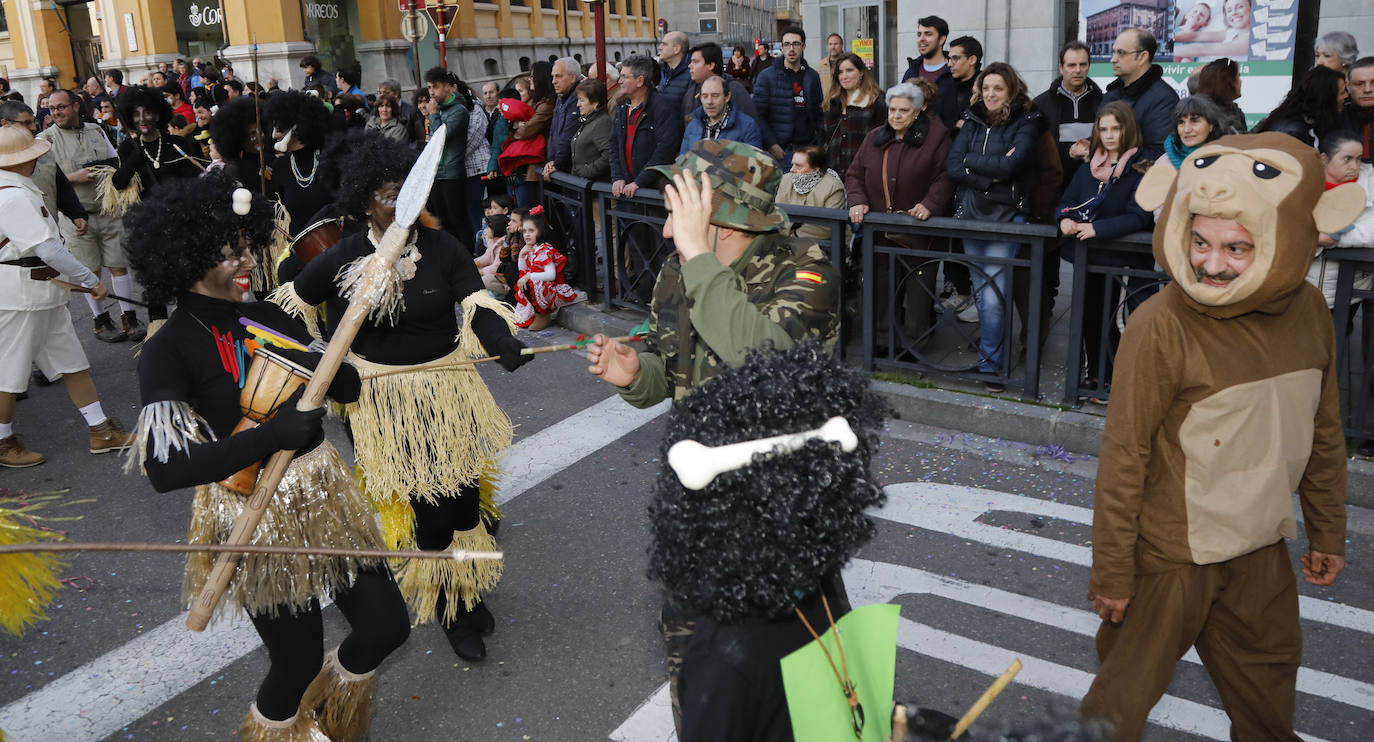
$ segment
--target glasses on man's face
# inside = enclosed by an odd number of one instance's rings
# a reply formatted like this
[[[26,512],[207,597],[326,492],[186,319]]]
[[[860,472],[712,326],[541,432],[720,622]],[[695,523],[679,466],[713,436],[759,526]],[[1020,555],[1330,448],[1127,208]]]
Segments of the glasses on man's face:
[[[784,48],[800,48],[804,46],[804,42],[798,41],[791,42],[782,42],[781,45]]]
[[[947,60],[952,63],[960,62],[966,58],[964,55],[955,54],[947,54]]]
[[[36,127],[36,119],[32,118],[26,119],[4,119],[8,122],[31,129]]]
[[[50,110],[55,111],[64,111],[72,108],[74,104],[59,104],[55,105],[49,105]]]
[[[1112,58],[1124,57],[1144,52],[1144,49],[1132,50],[1113,49],[1111,53]]]

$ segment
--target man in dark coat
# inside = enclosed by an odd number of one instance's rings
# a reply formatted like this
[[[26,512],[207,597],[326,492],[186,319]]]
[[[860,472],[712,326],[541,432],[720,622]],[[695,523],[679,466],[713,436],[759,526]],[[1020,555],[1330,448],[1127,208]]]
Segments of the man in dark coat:
[[[818,143],[823,128],[822,91],[819,75],[804,61],[805,33],[800,26],[791,26],[782,33],[782,56],[761,72],[755,82],[753,96],[763,140],[769,152],[780,161],[783,170],[790,169],[791,153],[796,147]]]
[[[983,50],[980,42],[969,36],[961,36],[952,41],[947,56],[947,70],[937,80],[936,112],[941,121],[953,136],[962,124],[963,113],[967,109],[972,95],[974,82],[981,70]]]
[[[544,170],[546,179],[555,169],[567,172],[572,168],[571,143],[578,126],[579,113],[575,90],[581,79],[579,65],[574,58],[567,57],[557,60],[553,65],[552,79],[557,98],[547,140],[547,160]]]
[[[677,102],[661,94],[652,87],[653,63],[649,58],[636,55],[623,62],[620,85],[626,96],[615,112],[611,129],[610,159],[612,178],[612,192],[615,197],[633,197],[637,189],[656,186],[660,177],[648,169],[653,166],[669,164],[675,159],[682,140],[683,122]]]
[[[1173,110],[1180,97],[1172,85],[1163,80],[1163,68],[1153,62],[1158,47],[1156,39],[1150,32],[1136,28],[1128,28],[1120,33],[1114,42],[1111,60],[1117,79],[1108,85],[1102,104],[1121,99],[1131,105],[1141,129],[1143,141],[1140,150],[1145,157],[1156,158],[1164,152],[1164,140],[1175,130]]]
[[[1374,56],[1358,59],[1350,69],[1348,90],[1350,97],[1344,109],[1346,126],[1359,135],[1363,146],[1363,162],[1374,163]]]
[[[682,98],[682,112],[684,121],[690,122],[694,111],[701,105],[700,94],[702,84],[712,76],[719,76],[726,80],[728,85],[727,92],[735,109],[757,122],[758,118],[753,99],[749,91],[742,82],[733,77],[726,76],[722,48],[714,42],[708,42],[691,48],[688,55],[689,74],[691,81]]]
[[[1034,99],[1033,104],[1045,119],[1050,132],[1056,139],[1063,172],[1057,191],[1062,192],[1076,171],[1081,159],[1085,156],[1097,112],[1102,102],[1103,91],[1088,75],[1090,57],[1088,47],[1081,41],[1071,40],[1060,49],[1059,75],[1047,90]],[[1079,144],[1083,154],[1076,158],[1070,152]]]
[[[686,34],[680,31],[674,31],[665,35],[658,45],[659,53],[660,73],[656,91],[669,101],[678,101],[691,84],[688,66],[688,51],[690,43]]]

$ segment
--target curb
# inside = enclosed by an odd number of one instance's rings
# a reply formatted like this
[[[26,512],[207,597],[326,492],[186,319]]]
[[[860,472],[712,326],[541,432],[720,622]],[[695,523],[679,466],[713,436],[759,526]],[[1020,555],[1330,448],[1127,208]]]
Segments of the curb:
[[[887,399],[899,419],[931,427],[952,429],[995,438],[1014,440],[1034,446],[1060,446],[1067,452],[1098,456],[1106,416],[940,388],[922,388],[894,382],[874,380],[874,389]],[[583,303],[561,309],[556,321],[560,326],[580,334],[604,333],[610,335],[626,335],[643,322],[644,313],[633,310],[604,311],[599,306]],[[1347,504],[1374,509],[1374,461],[1351,457],[1347,462],[1348,478]]]

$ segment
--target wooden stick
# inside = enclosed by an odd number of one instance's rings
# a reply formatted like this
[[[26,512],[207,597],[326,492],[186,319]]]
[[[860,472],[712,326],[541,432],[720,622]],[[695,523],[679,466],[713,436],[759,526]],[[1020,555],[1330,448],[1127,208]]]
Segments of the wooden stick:
[[[361,376],[365,380],[406,373],[414,373],[463,367],[491,361],[499,360],[500,356],[489,356],[480,358],[446,363],[415,366],[384,371]],[[533,355],[546,353],[573,350],[586,346],[580,343],[572,343],[522,349],[521,355]],[[627,335],[609,339],[619,342],[634,342],[643,340],[644,335]]]
[[[906,707],[901,704],[894,704],[891,728],[892,732],[889,738],[889,742],[904,742],[907,735],[907,716]]]
[[[1022,669],[1022,664],[1018,657],[1002,675],[998,677],[982,695],[958,721],[950,739],[958,739]]]
[[[469,551],[458,549],[434,551],[291,546],[292,545],[123,543],[115,542],[35,542],[0,545],[0,554],[32,552],[124,552],[147,553],[229,553],[280,554],[356,558],[399,559],[453,559],[457,561],[502,559],[504,555],[502,551]]]
[[[93,292],[91,289],[56,278],[52,278],[48,280],[70,291],[89,294]],[[117,295],[112,293],[107,293],[106,298],[117,300],[145,307],[150,307],[150,305],[144,302]]]

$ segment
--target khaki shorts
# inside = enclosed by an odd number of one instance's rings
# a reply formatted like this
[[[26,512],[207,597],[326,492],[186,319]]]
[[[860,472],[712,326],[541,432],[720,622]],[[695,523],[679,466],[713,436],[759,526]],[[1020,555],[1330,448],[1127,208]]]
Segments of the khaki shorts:
[[[119,218],[96,214],[91,214],[88,219],[88,227],[85,235],[78,236],[73,222],[65,216],[60,216],[60,230],[67,249],[87,268],[98,275],[102,267],[107,268],[127,268],[127,261],[122,245],[122,227]]]
[[[31,365],[36,365],[47,378],[55,379],[64,374],[80,372],[89,368],[89,363],[74,329],[68,309],[65,305],[47,310],[0,310],[0,392],[20,393],[27,390],[30,378]]]

